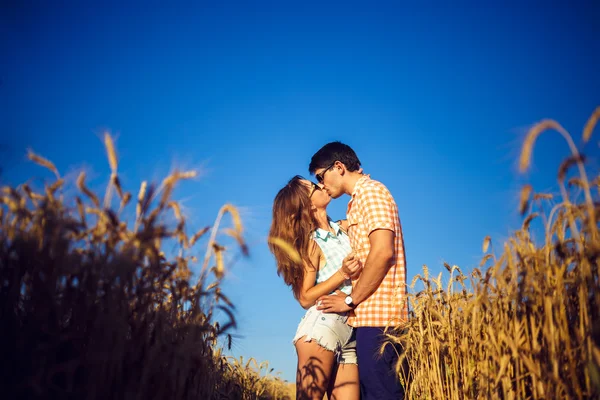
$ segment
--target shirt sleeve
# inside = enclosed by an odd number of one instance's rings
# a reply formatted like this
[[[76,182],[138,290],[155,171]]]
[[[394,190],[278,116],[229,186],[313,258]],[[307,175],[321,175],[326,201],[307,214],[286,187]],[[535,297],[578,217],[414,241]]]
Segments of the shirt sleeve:
[[[395,232],[395,225],[394,216],[397,214],[394,212],[395,204],[390,194],[381,188],[377,187],[374,187],[364,191],[362,204],[363,218],[367,230],[367,234],[369,234],[375,230],[382,229],[389,230]]]

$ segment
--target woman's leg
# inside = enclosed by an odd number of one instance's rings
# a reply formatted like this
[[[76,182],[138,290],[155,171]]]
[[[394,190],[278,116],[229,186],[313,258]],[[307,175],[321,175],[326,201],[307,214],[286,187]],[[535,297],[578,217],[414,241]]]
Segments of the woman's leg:
[[[328,399],[344,400],[346,399],[353,400],[360,400],[360,395],[359,374],[357,362],[358,362],[356,351],[356,340],[354,330],[348,341],[342,348],[341,352],[338,357],[328,390]]]
[[[328,399],[333,400],[360,400],[360,394],[358,364],[343,364],[336,364],[328,390]]]
[[[334,352],[326,350],[315,341],[305,342],[303,336],[295,344],[298,356],[298,363],[296,383],[296,398],[301,400],[310,399],[315,399],[322,400],[329,385],[330,378],[331,378],[335,360],[335,356]]]

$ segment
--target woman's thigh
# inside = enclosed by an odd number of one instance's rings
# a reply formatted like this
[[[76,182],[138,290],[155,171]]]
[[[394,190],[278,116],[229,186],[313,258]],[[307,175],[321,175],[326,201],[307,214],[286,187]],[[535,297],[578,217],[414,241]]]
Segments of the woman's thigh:
[[[297,341],[295,345],[298,356],[298,363],[296,384],[297,396],[298,399],[322,399],[329,385],[335,363],[335,353],[325,349],[314,340],[307,342],[301,339]]]

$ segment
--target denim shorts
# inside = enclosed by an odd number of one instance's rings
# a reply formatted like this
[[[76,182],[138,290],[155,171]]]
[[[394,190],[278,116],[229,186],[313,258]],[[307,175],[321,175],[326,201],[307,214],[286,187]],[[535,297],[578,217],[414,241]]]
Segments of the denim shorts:
[[[347,313],[325,313],[316,309],[316,304],[308,309],[300,322],[295,336],[293,340],[293,344],[303,337],[305,342],[309,342],[314,339],[318,344],[325,349],[335,353],[337,362],[341,364],[357,364],[356,347],[356,343],[354,329],[347,324]]]

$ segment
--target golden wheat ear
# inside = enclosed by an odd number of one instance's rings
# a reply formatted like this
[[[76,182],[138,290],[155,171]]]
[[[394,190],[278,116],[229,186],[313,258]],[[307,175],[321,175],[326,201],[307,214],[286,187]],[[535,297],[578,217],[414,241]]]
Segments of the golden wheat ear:
[[[28,158],[39,165],[44,167],[48,169],[54,173],[57,179],[60,179],[60,175],[57,169],[53,163],[45,158],[36,154],[31,150],[28,150]]]
[[[269,237],[267,242],[275,246],[276,246],[286,253],[290,258],[292,260],[297,263],[301,263],[302,261],[299,253],[295,250],[293,246],[286,241],[280,238],[274,237]]]
[[[528,208],[529,204],[529,200],[531,196],[531,194],[533,190],[531,185],[529,184],[525,184],[521,190],[520,194],[519,207],[519,211],[521,215],[524,215]]]
[[[597,123],[600,118],[600,106],[598,106],[594,111],[588,120],[583,130],[582,139],[583,137],[583,144],[587,143],[590,139],[592,135],[594,129]]]
[[[529,132],[520,160],[522,172],[529,167],[535,140],[544,129],[557,129],[568,143],[572,154],[559,166],[557,178],[562,197],[541,193],[534,194],[531,185],[525,185],[520,196],[519,209],[526,217],[521,227],[499,248],[501,254],[496,258],[490,251],[492,238],[484,237],[482,248],[484,254],[480,268],[474,268],[470,274],[471,284],[460,292],[452,292],[449,284],[446,293],[431,290],[427,283],[429,272],[423,267],[423,276],[415,275],[413,284],[418,280],[425,282],[425,289],[414,295],[408,294],[412,310],[406,323],[387,338],[388,344],[397,343],[405,344],[401,358],[407,361],[407,371],[403,376],[407,398],[451,399],[510,398],[548,399],[553,398],[598,398],[600,394],[600,344],[592,339],[598,332],[596,320],[600,304],[598,272],[600,237],[597,233],[599,205],[590,201],[586,192],[590,186],[600,186],[600,177],[587,181],[583,158],[564,129],[556,122],[547,120],[537,125]],[[584,141],[588,141],[600,115],[599,107],[584,128]],[[578,166],[579,175],[569,179],[568,183],[575,187],[574,194],[563,190],[570,167]],[[545,229],[528,231],[533,221],[543,221]],[[444,263],[452,281],[452,272],[461,273]],[[543,207],[547,202],[551,207],[547,216]],[[532,240],[533,233],[545,235],[537,240]],[[585,201],[581,200],[581,188],[586,194]],[[399,362],[395,373],[400,374]]]

